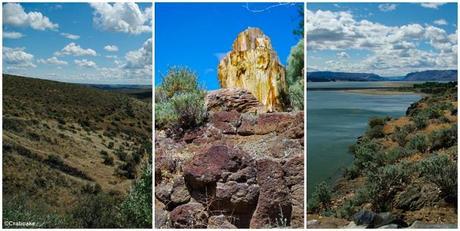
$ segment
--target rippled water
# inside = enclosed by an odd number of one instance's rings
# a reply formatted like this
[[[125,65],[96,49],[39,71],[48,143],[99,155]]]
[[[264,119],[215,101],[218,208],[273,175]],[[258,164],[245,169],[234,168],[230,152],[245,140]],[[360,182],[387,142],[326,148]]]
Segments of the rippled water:
[[[353,159],[351,154],[348,153],[348,147],[356,141],[356,138],[364,133],[367,127],[368,118],[375,116],[384,116],[388,115],[395,118],[404,115],[408,106],[412,103],[420,99],[421,95],[413,94],[376,95],[353,93],[342,91],[308,91],[307,96],[307,176],[308,197],[314,190],[315,185],[325,180],[331,184],[342,173],[343,169],[349,165]],[[358,83],[361,87],[364,83]],[[323,82],[321,87],[325,87]],[[332,85],[336,83],[328,83]]]

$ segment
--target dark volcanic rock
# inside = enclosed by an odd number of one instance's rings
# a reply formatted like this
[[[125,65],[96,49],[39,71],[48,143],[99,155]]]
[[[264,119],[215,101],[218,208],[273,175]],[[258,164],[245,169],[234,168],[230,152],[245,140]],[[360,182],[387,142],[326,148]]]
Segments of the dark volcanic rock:
[[[170,196],[171,202],[175,204],[176,205],[187,203],[190,199],[191,197],[186,186],[184,179],[182,176],[179,176],[174,179],[172,187],[172,191]]]
[[[208,215],[203,205],[199,203],[190,203],[188,204],[180,205],[173,210],[170,214],[170,218],[173,228],[206,228],[208,221]]]
[[[209,217],[208,222],[208,229],[237,229],[237,227],[229,222],[225,216],[223,215],[219,215],[217,216],[213,216]]]
[[[251,220],[250,225],[251,228],[261,228],[265,227],[269,224],[275,224],[282,220],[286,221],[289,226],[291,217],[292,207],[289,190],[284,179],[284,173],[281,164],[275,161],[268,159],[257,160],[256,166],[257,170],[257,181],[260,188],[260,192],[257,207]]]
[[[288,186],[297,185],[303,185],[304,183],[304,158],[303,153],[300,155],[295,156],[288,160],[286,162],[283,166],[284,172],[285,170],[285,176],[286,182]]]
[[[239,150],[222,145],[214,145],[205,152],[196,156],[188,163],[183,168],[184,176],[185,180],[190,187],[194,189],[202,189],[209,185],[214,185],[222,176],[224,172],[236,172],[240,167],[242,163],[249,159],[246,154]]]
[[[257,201],[259,193],[259,186],[254,184],[240,183],[233,181],[222,183],[217,183],[215,200],[217,201],[215,203],[218,210],[226,210],[230,212],[233,211],[237,213],[245,212],[246,210],[250,210],[255,208]]]

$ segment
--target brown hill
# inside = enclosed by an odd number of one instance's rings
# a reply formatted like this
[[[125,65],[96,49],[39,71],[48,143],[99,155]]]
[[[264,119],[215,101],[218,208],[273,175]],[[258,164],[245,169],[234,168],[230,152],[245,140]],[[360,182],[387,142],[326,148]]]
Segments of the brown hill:
[[[82,226],[72,213],[87,195],[103,192],[115,201],[119,201],[126,197],[133,182],[140,175],[142,168],[146,165],[151,145],[151,103],[139,100],[126,94],[105,91],[85,86],[16,76],[3,75],[3,188],[4,214],[27,213],[35,210],[44,215],[49,213],[58,216],[66,217],[71,220],[61,226]],[[52,222],[43,226],[53,226]]]

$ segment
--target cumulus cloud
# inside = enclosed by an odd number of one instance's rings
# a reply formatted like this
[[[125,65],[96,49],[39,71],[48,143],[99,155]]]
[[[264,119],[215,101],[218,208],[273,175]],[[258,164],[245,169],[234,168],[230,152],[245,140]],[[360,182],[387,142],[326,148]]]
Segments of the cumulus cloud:
[[[47,59],[40,59],[36,61],[39,63],[46,64],[63,65],[67,65],[68,63],[66,61],[60,60],[56,57],[52,56],[54,57],[51,57]]]
[[[125,56],[126,61],[127,61],[124,67],[128,69],[144,69],[148,66],[150,70],[151,69],[152,61],[152,39],[147,39],[144,43],[142,47],[137,50],[128,52]]]
[[[67,33],[60,33],[61,35],[68,39],[76,40],[80,38],[80,36],[78,35]]]
[[[85,59],[77,60],[79,59],[75,60],[74,59],[74,63],[81,67],[90,68],[97,68],[97,66],[95,62]]]
[[[16,3],[7,3],[3,5],[3,24],[8,25],[19,27],[30,27],[36,30],[44,30],[48,29],[53,30],[58,30],[59,25],[50,21],[50,19],[39,12],[30,12],[26,13],[21,5]]]
[[[114,45],[107,45],[104,47],[104,51],[105,50],[109,52],[114,52],[118,51],[118,47]]]
[[[443,19],[438,19],[440,20],[436,20],[433,22],[434,24],[442,26],[443,25],[448,25],[447,21]]]
[[[307,47],[309,51],[322,50],[335,50],[338,58],[324,63],[324,67],[330,70],[372,72],[383,74],[405,71],[421,70],[430,68],[437,69],[456,68],[457,64],[457,40],[456,33],[450,35],[444,30],[438,27],[430,25],[410,24],[399,26],[388,26],[366,20],[356,20],[351,12],[313,11],[307,10],[307,30],[308,42]],[[363,57],[362,61],[353,63],[341,57],[347,57],[343,52],[350,49],[361,50],[369,52],[368,57]],[[419,47],[421,43],[428,43],[434,49],[430,50],[424,50]],[[321,69],[313,66],[311,68]]]
[[[34,57],[32,54],[25,52],[25,48],[15,48],[3,47],[3,51],[2,52],[3,56],[3,60],[7,65],[11,65],[6,68],[22,68],[35,67],[37,66],[33,63]]]
[[[24,35],[22,33],[18,32],[5,32],[7,31],[3,32],[3,38],[10,39],[18,39],[24,37]]]
[[[343,51],[338,53],[337,52],[337,57],[342,58],[349,58],[349,57],[348,53],[347,53]]]
[[[438,7],[443,5],[447,3],[434,2],[430,2],[432,3],[421,3],[421,5],[422,7],[434,9],[438,9]]]
[[[110,31],[127,33],[134,34],[139,34],[151,31],[152,12],[152,8],[146,8],[143,12],[136,3],[128,2],[126,3],[89,3],[94,10],[93,17],[93,23],[99,28],[103,30]]]
[[[379,4],[378,7],[380,11],[386,12],[395,10],[397,6],[396,4]]]
[[[70,55],[75,56],[95,56],[97,55],[96,51],[93,50],[89,48],[88,49],[84,49],[82,48],[78,45],[72,42],[67,45],[60,51],[55,52],[55,55],[58,56]]]

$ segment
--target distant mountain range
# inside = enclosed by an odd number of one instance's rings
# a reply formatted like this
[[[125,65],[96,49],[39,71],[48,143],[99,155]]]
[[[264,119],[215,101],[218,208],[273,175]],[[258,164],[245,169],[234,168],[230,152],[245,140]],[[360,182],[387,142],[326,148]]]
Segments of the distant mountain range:
[[[310,72],[307,73],[307,81],[314,82],[321,82],[344,81],[457,81],[457,70],[426,70],[428,71],[414,72],[409,73],[405,76],[401,77],[382,77],[376,74],[370,73],[359,73],[337,72],[326,71]]]

